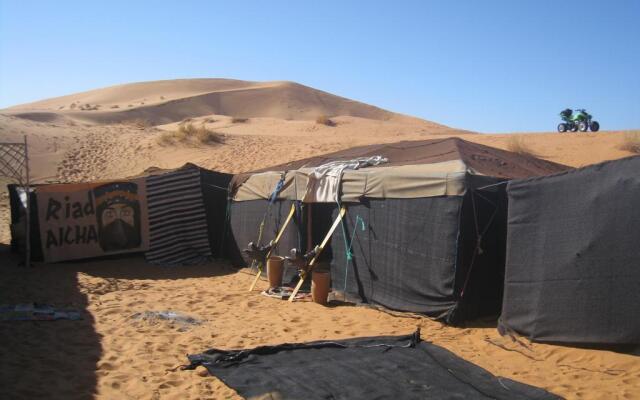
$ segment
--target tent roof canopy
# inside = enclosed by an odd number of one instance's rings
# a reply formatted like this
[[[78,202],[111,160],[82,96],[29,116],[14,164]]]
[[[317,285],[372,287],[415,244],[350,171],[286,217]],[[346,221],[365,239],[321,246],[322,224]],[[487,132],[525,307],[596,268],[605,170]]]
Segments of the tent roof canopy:
[[[285,193],[281,198],[300,199],[304,198],[309,174],[313,169],[329,162],[350,160],[363,157],[380,156],[387,158],[389,162],[356,170],[345,171],[343,181],[343,200],[352,200],[360,196],[408,198],[441,195],[459,195],[465,190],[461,181],[466,174],[485,176],[503,180],[546,175],[560,172],[570,169],[570,167],[537,158],[529,155],[519,154],[471,142],[456,137],[416,141],[405,141],[393,143],[361,146],[278,165],[235,176],[232,182],[232,190],[236,201],[265,198],[271,193],[282,173],[287,172],[286,187],[291,181],[296,188],[289,193]]]
[[[404,141],[392,143],[360,146],[278,165],[258,170],[253,172],[294,170],[295,169],[317,167],[328,162],[380,155],[389,159],[389,163],[381,164],[380,167],[407,165],[431,164],[454,160],[460,160],[472,170],[475,174],[508,179],[547,175],[568,170],[570,167],[531,156],[512,152],[468,141],[455,137],[440,139],[433,139],[417,141]]]

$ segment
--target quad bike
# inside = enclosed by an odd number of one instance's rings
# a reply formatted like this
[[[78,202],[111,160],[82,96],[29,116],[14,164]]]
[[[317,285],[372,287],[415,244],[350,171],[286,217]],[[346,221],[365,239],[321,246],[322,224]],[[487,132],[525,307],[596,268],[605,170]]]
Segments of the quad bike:
[[[568,131],[574,132],[578,131],[585,132],[590,129],[593,133],[599,131],[599,123],[592,119],[592,115],[588,114],[585,109],[576,109],[574,114],[572,109],[567,108],[560,113],[561,119],[564,121],[558,125],[558,131],[562,133]]]

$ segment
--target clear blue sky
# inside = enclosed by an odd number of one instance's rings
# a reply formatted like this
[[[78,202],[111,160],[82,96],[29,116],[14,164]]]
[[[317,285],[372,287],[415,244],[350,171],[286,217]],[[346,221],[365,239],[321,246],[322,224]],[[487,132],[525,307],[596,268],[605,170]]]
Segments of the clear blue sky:
[[[126,82],[193,77],[220,77],[250,80],[290,80],[392,110],[466,129],[489,132],[553,130],[558,122],[557,112],[566,107],[588,108],[605,129],[640,128],[640,1],[554,1],[550,0],[460,1],[185,1],[56,1],[0,0],[0,107]]]

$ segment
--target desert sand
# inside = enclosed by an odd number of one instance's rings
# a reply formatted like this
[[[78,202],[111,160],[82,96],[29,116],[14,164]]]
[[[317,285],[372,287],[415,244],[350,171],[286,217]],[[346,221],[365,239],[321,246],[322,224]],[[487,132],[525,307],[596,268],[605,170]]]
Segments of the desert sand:
[[[326,308],[309,302],[288,303],[247,292],[251,278],[246,270],[238,270],[222,260],[202,266],[169,269],[146,265],[141,257],[16,268],[17,259],[7,253],[9,234],[7,193],[0,191],[0,266],[0,304],[38,302],[77,307],[85,312],[83,321],[31,322],[4,322],[0,324],[4,339],[0,345],[0,398],[151,398],[239,398],[235,392],[213,377],[175,368],[186,363],[185,355],[211,348],[247,348],[265,344],[409,333],[421,326],[423,337],[496,374],[544,388],[569,399],[640,398],[640,359],[628,349],[589,349],[529,343],[526,339],[514,341],[497,333],[494,321],[481,321],[464,328],[447,327],[423,317],[336,304]],[[148,82],[116,86],[0,110],[0,142],[21,140],[27,134],[35,183],[107,179],[137,175],[149,167],[174,168],[189,161],[211,169],[236,173],[363,144],[453,136],[501,148],[525,150],[552,161],[577,166],[633,155],[619,148],[626,136],[639,132],[478,134],[395,113],[289,82],[251,82],[216,79]],[[186,122],[219,133],[224,143],[168,143],[161,139]],[[135,313],[165,310],[179,311],[201,320],[203,324],[191,326],[132,318]],[[320,115],[331,119],[333,127],[315,122]]]

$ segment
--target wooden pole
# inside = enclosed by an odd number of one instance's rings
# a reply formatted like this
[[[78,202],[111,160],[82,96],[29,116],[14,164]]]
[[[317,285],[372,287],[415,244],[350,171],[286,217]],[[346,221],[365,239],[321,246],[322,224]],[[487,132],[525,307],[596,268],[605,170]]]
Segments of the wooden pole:
[[[326,245],[330,239],[333,233],[341,221],[344,216],[346,212],[346,207],[342,206],[337,217],[321,243],[318,247],[318,249],[315,255],[308,265],[308,271],[303,271],[297,284],[293,291],[288,300],[289,302],[293,302],[296,296],[303,284],[306,277],[312,272],[315,263],[324,249]]]
[[[312,250],[313,241],[312,234],[313,230],[312,229],[312,203],[308,203],[307,206],[307,219],[306,223],[307,227],[307,240],[305,252],[308,252]],[[302,252],[302,249],[299,250]]]
[[[27,137],[25,134],[24,139],[24,154],[25,160],[26,182],[26,186],[25,190],[26,196],[26,229],[25,260],[25,266],[30,268],[31,264],[31,225],[31,217],[30,213],[31,209],[30,202],[30,176],[29,165],[28,148]]]
[[[267,262],[272,252],[277,245],[285,230],[292,218],[295,212],[295,202],[291,207],[290,211],[284,223],[278,233],[275,239],[272,243],[272,247],[267,253],[265,257],[265,263]],[[262,267],[261,263],[258,263],[258,270],[256,276],[252,282],[251,287],[250,285],[249,291],[253,291],[261,275],[262,271]]]

